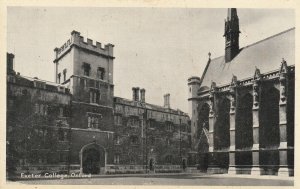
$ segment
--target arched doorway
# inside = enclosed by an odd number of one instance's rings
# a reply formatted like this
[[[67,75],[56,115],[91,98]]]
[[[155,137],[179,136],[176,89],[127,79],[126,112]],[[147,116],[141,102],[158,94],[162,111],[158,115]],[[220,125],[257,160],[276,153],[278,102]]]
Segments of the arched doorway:
[[[183,171],[185,171],[187,166],[187,161],[184,157],[182,160],[182,167]]]
[[[99,174],[100,172],[100,152],[97,150],[93,148],[89,149],[88,149],[83,152],[83,173],[87,174],[91,173],[92,174]]]
[[[149,167],[150,171],[153,171],[154,169],[154,159],[151,158],[149,162]]]
[[[105,168],[105,152],[104,148],[94,143],[93,144],[89,144],[83,147],[80,152],[81,163],[81,167],[82,173],[87,174],[98,174],[102,172],[101,170]]]

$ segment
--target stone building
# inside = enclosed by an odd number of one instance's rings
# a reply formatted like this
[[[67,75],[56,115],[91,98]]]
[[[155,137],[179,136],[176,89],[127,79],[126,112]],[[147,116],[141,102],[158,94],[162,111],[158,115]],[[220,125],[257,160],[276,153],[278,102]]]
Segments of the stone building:
[[[151,171],[156,170],[156,172],[181,171],[183,166],[187,167],[188,152],[190,151],[190,135],[189,118],[187,114],[179,110],[170,109],[170,94],[164,95],[164,106],[160,106],[147,103],[145,97],[146,90],[138,87],[132,88],[133,94],[133,99],[130,100],[118,97],[114,97],[114,108],[115,112],[114,116],[115,124],[114,130],[115,134],[114,149],[115,155],[114,160],[114,164],[117,165],[117,170],[113,168],[109,171],[113,172],[130,171],[130,169],[141,172],[146,170]]]
[[[59,48],[54,49],[55,82],[50,82],[35,78],[30,78],[16,74],[13,68],[13,54],[7,54],[7,151],[8,173],[15,173],[26,172],[31,173],[89,173],[96,174],[126,172],[130,169],[135,172],[144,171],[151,168],[162,171],[175,170],[179,171],[187,165],[187,154],[190,148],[189,116],[181,111],[170,108],[169,94],[165,95],[165,103],[163,107],[150,104],[145,102],[145,89],[134,88],[133,101],[114,96],[113,69],[113,44],[108,44],[103,47],[99,42],[94,43],[91,39],[84,40],[78,31],[73,31],[67,41]]]
[[[95,174],[104,173],[106,164],[111,164],[113,160],[112,152],[113,138],[113,94],[114,89],[113,80],[113,49],[114,45],[108,44],[103,47],[99,42],[94,43],[91,39],[84,40],[78,31],[72,31],[69,39],[59,48],[55,48],[55,57],[54,61],[55,67],[55,77],[56,83],[66,87],[70,90],[71,95],[71,106],[72,114],[70,123],[71,127],[70,164],[79,168],[81,173],[91,173]]]
[[[192,145],[194,151],[198,152],[198,162],[201,170],[216,173],[251,174],[257,174],[293,175],[294,165],[294,115],[295,81],[295,27],[239,49],[239,19],[235,8],[228,10],[224,33],[225,41],[225,55],[211,59],[209,54],[209,59],[201,77],[192,77],[188,79],[189,95],[189,113],[191,117]]]
[[[14,58],[14,54],[7,54],[7,118],[7,136],[6,140],[7,158],[7,170],[8,176],[12,176],[13,174],[17,174],[29,172],[34,174],[42,172],[46,170],[52,170],[58,172],[62,172],[70,170],[70,164],[68,164],[68,159],[70,151],[70,139],[71,133],[70,122],[71,108],[70,110],[71,96],[69,89],[55,83],[33,78],[23,76],[13,70]]]

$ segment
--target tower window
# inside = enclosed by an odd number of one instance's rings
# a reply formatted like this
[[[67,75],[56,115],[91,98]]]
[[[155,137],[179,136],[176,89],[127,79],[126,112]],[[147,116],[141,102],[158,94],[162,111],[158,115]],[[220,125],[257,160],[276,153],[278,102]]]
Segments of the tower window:
[[[100,96],[100,91],[99,90],[91,89],[90,92],[90,103],[95,103],[99,104]]]
[[[90,64],[86,63],[84,63],[83,66],[84,75],[86,76],[90,76],[90,68],[91,70]]]
[[[99,124],[100,120],[99,121],[100,118],[96,116],[89,115],[88,118],[88,128],[97,129],[99,128]]]
[[[105,69],[101,67],[98,67],[97,72],[97,77],[102,80],[104,79],[105,71]]]
[[[67,70],[65,68],[63,71],[63,76],[65,82],[66,80],[66,76]]]

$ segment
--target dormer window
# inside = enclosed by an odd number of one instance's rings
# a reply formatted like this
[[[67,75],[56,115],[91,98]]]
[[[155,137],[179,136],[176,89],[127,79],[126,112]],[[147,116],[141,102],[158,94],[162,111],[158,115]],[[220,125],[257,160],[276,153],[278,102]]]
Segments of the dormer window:
[[[90,76],[90,68],[91,70],[90,64],[86,63],[84,63],[83,66],[84,76]]]

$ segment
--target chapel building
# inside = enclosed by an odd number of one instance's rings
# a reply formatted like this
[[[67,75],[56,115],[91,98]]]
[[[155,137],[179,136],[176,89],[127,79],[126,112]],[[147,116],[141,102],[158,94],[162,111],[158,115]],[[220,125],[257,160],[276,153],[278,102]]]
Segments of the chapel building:
[[[267,174],[292,176],[294,168],[294,136],[295,70],[295,28],[292,28],[242,48],[239,47],[239,20],[236,8],[230,8],[225,22],[224,36],[225,40],[225,54],[219,57],[211,58],[210,52],[208,61],[201,77],[192,77],[188,79],[189,102],[189,114],[191,118],[192,148],[198,155],[199,167],[201,171],[215,173],[252,174],[263,175]]]

